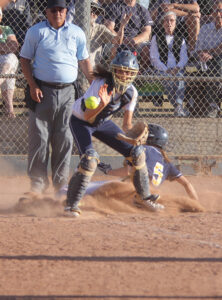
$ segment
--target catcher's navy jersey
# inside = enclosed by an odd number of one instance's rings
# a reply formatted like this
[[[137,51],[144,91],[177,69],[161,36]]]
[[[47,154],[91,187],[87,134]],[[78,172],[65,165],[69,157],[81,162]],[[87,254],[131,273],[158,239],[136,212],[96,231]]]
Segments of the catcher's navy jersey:
[[[156,148],[152,146],[144,146],[146,155],[146,162],[149,174],[151,181],[154,186],[159,186],[165,180],[172,180],[181,176],[182,176],[181,172],[171,163],[165,161],[163,157],[161,152]]]
[[[123,95],[121,95],[117,93],[113,96],[111,96],[110,102],[96,117],[96,125],[103,122],[107,119],[108,119],[122,108],[123,108],[124,111],[134,111],[137,102],[138,94],[137,90],[136,89],[133,85],[131,83]],[[106,83],[106,81],[107,80],[98,78],[93,81],[91,85],[88,89],[83,96],[76,100],[74,104],[73,105],[72,111],[73,115],[82,120],[84,120],[84,109],[82,104],[83,104],[84,99],[85,99],[93,95],[94,96],[98,97],[98,95],[100,87]]]

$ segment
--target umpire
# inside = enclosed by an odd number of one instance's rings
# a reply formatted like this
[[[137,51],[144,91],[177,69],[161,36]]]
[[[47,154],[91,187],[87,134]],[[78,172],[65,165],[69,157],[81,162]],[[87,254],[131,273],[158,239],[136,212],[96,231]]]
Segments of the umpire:
[[[31,181],[31,192],[41,193],[45,191],[49,185],[47,170],[51,146],[51,158],[52,180],[55,192],[62,186],[67,183],[69,172],[70,161],[73,141],[69,126],[69,122],[71,111],[71,107],[74,101],[75,92],[73,84],[77,77],[78,69],[78,64],[89,82],[91,82],[92,70],[86,45],[86,38],[84,33],[78,26],[65,22],[67,11],[66,0],[48,0],[46,11],[47,20],[45,20],[32,26],[26,33],[25,40],[20,53],[22,70],[30,88],[30,103],[28,131],[28,175]]]

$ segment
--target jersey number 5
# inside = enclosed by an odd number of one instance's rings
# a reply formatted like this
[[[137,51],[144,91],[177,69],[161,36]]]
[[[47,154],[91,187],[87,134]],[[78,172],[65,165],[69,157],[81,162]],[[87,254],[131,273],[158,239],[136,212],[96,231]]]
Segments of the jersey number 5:
[[[152,184],[156,186],[159,186],[162,180],[163,174],[163,165],[158,162],[157,162],[154,168],[153,176],[152,180]]]

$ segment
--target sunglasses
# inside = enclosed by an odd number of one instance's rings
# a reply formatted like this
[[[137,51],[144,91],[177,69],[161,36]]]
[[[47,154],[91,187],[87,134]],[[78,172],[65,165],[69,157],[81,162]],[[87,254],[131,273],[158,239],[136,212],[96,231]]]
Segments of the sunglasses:
[[[51,7],[50,12],[53,14],[57,12],[63,13],[65,10],[65,8],[59,7],[57,8],[52,8]]]

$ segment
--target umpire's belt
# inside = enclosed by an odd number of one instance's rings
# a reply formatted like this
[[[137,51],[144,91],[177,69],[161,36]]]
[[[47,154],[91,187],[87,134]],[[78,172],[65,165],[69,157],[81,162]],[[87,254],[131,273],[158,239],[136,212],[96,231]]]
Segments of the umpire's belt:
[[[61,89],[65,88],[74,84],[74,82],[70,83],[59,83],[47,82],[37,79],[36,78],[36,82],[40,84],[41,86],[45,86],[56,89]]]

